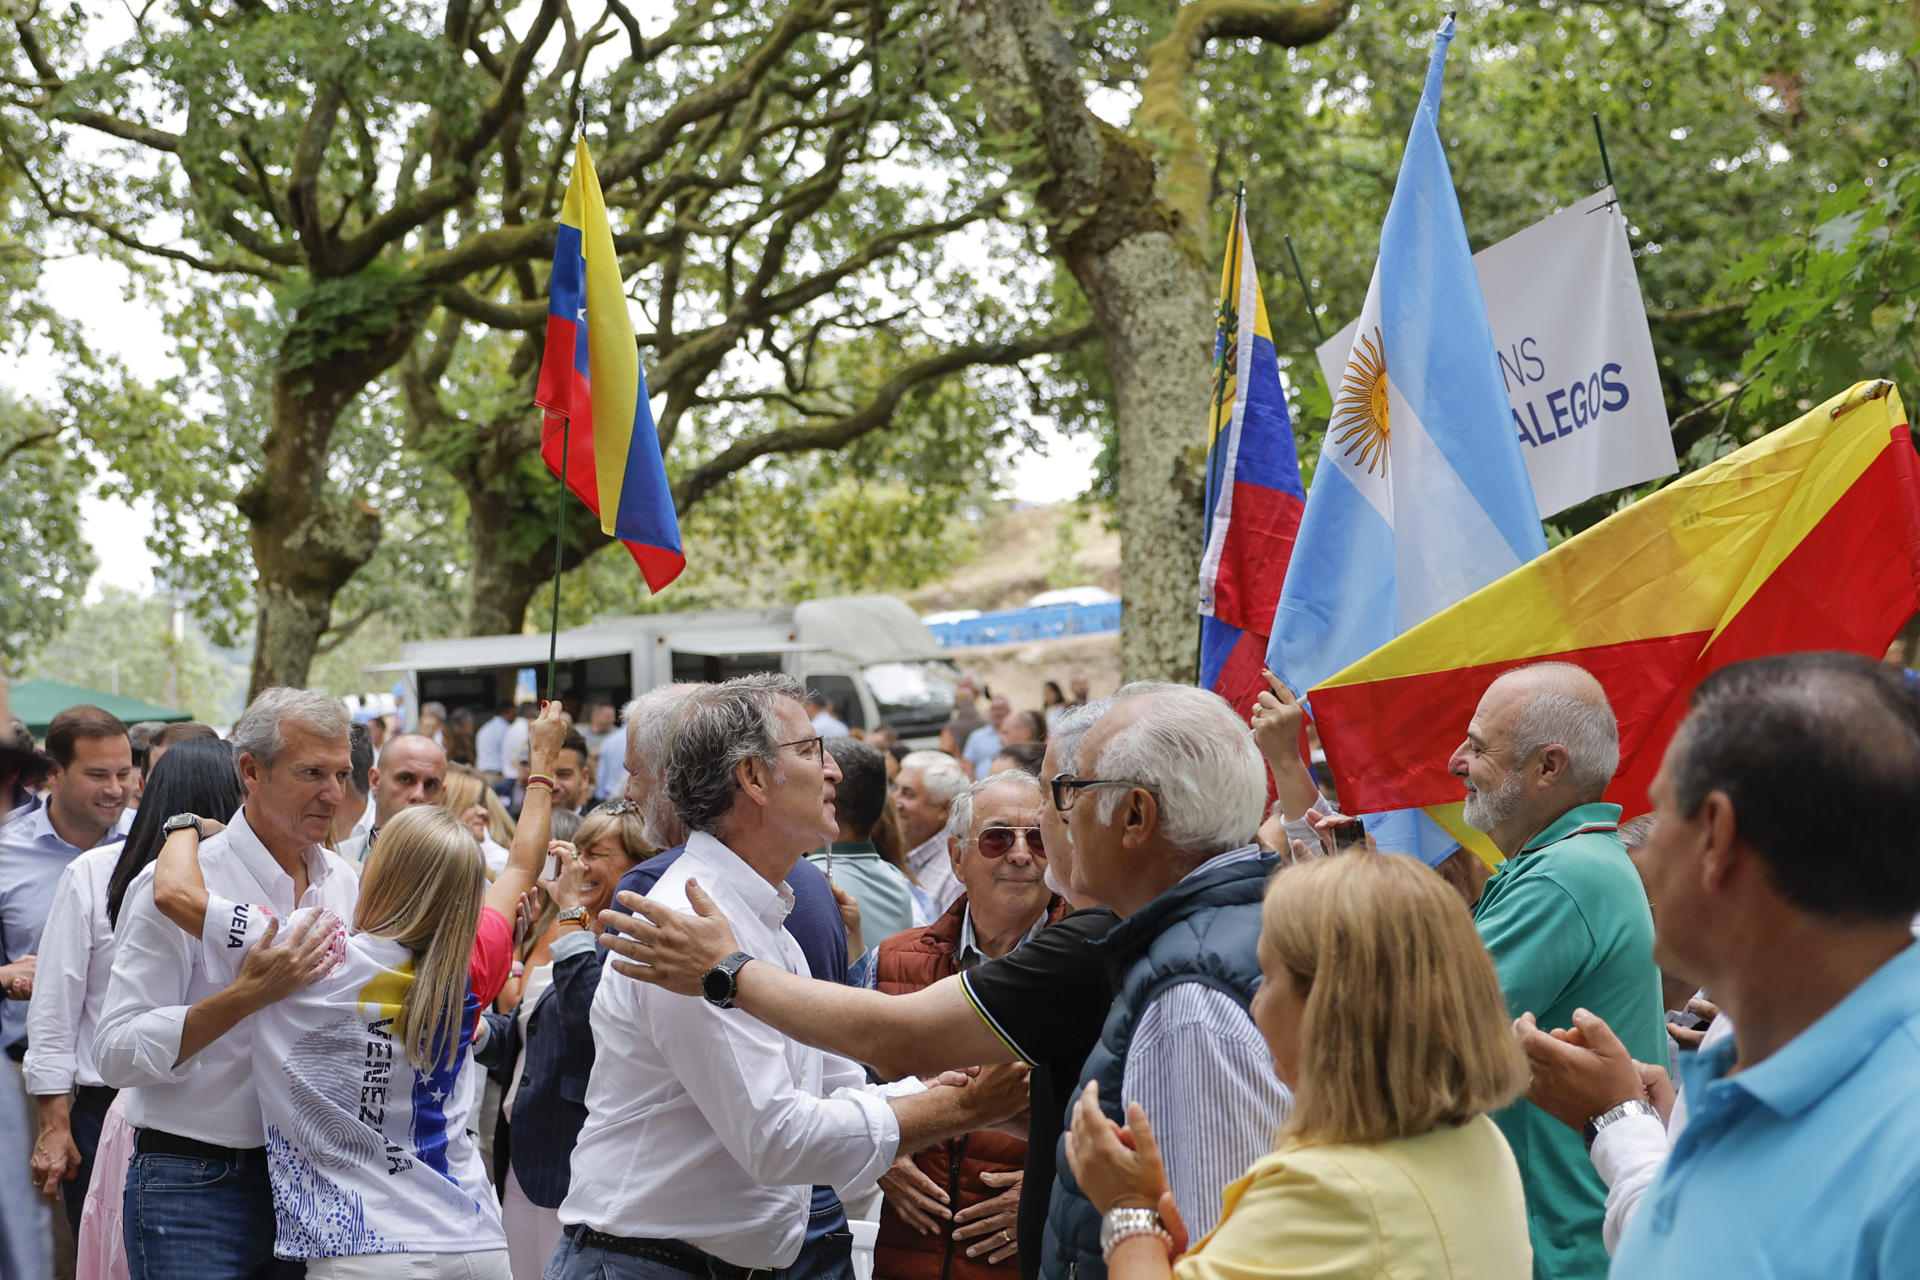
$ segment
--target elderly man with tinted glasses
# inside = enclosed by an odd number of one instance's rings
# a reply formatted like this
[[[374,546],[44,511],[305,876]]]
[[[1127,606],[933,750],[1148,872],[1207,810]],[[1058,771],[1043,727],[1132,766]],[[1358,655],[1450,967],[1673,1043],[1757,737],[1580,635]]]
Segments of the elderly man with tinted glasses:
[[[946,833],[949,859],[963,893],[934,924],[897,934],[880,944],[876,986],[887,994],[906,994],[1005,955],[1066,914],[1067,904],[1048,890],[1045,881],[1045,847],[1039,824],[1044,797],[1037,777],[1005,771],[975,783],[952,800]],[[946,1276],[953,1280],[981,1280],[1018,1275],[1018,1215],[1026,1142],[997,1132],[979,1131],[898,1160],[880,1183],[886,1194],[875,1258],[877,1274],[888,1276]],[[984,1208],[956,1224],[956,1210]]]

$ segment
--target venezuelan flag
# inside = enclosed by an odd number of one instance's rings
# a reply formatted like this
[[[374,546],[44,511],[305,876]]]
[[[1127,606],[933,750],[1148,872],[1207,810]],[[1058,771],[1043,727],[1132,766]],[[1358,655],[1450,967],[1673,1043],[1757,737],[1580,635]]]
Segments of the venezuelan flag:
[[[1199,610],[1202,615],[1200,684],[1222,695],[1241,715],[1248,715],[1255,695],[1266,687],[1262,675],[1269,628],[1293,551],[1305,499],[1291,422],[1242,205],[1237,206],[1231,242],[1225,256],[1216,332],[1214,393],[1209,428],[1207,536],[1199,580]]]
[[[1602,682],[1619,720],[1621,763],[1608,795],[1630,814],[1647,810],[1646,792],[1695,684],[1715,669],[1741,660],[1784,652],[1842,649],[1879,657],[1920,606],[1920,470],[1901,399],[1890,382],[1860,383],[1795,421],[1621,511],[1415,627],[1312,689],[1312,704],[1345,810],[1361,813],[1423,805],[1448,830],[1457,830],[1462,787],[1446,768],[1483,691],[1503,671],[1538,661],[1566,661],[1585,667]]]
[[[566,484],[600,519],[602,531],[626,543],[651,591],[658,592],[682,573],[685,559],[602,194],[594,166],[582,138],[562,210],[551,278],[547,337],[535,400],[546,411],[541,454],[550,470],[563,477]],[[563,440],[563,429],[570,420],[570,439]]]

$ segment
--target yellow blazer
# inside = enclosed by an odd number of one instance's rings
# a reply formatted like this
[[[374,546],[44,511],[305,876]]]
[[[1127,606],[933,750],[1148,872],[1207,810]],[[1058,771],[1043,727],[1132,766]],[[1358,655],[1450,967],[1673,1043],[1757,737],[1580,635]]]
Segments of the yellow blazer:
[[[1468,1123],[1376,1145],[1284,1146],[1254,1163],[1246,1175],[1224,1190],[1224,1214],[1216,1227],[1175,1264],[1175,1280],[1264,1280],[1268,1277],[1311,1277],[1315,1280],[1379,1277],[1413,1280],[1530,1280],[1531,1256],[1521,1181],[1507,1142],[1491,1120],[1481,1115]]]

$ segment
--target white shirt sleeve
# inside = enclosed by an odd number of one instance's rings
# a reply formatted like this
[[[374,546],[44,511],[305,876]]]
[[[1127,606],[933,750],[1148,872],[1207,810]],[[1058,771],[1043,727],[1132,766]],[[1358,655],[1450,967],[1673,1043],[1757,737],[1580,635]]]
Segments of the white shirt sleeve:
[[[1603,1226],[1603,1243],[1611,1256],[1643,1195],[1657,1177],[1669,1154],[1669,1134],[1656,1117],[1632,1113],[1604,1127],[1596,1136],[1590,1154],[1595,1167],[1608,1188]]]
[[[188,1078],[190,1063],[177,1066],[185,1017],[188,1007],[187,988],[197,942],[161,914],[154,903],[150,869],[135,880],[123,900],[111,976],[94,1045],[95,1063],[105,1083],[116,1088],[182,1082]]]
[[[1146,1111],[1162,1153],[1170,1189],[1193,1240],[1211,1231],[1221,1217],[1224,1186],[1241,1177],[1255,1160],[1269,1153],[1292,1098],[1273,1073],[1271,1054],[1248,1014],[1226,993],[1198,982],[1183,982],[1166,989],[1144,1010],[1130,1041],[1123,1072],[1122,1103],[1139,1102]]]
[[[271,909],[257,904],[242,904],[210,892],[204,918],[201,945],[205,970],[215,984],[225,986],[236,978],[247,953],[263,938],[267,923],[276,917]]]
[[[68,1093],[74,1083],[77,1065],[75,1041],[85,1001],[91,950],[89,931],[92,913],[83,895],[82,877],[76,874],[77,861],[69,864],[58,879],[38,950],[33,991],[27,1015],[28,1048],[22,1067],[27,1093],[38,1097]]]
[[[1318,853],[1320,847],[1318,834],[1304,814],[1296,818],[1290,818],[1285,821],[1285,833],[1290,840],[1299,840],[1308,845],[1310,852]],[[1322,794],[1316,791],[1315,799],[1310,809],[1326,814],[1337,812],[1337,807]]]
[[[825,1185],[855,1187],[876,1181],[892,1162],[900,1139],[898,1123],[888,1102],[865,1087],[845,1087],[848,1073],[828,1054],[821,1083],[831,1096],[815,1097],[795,1086],[786,1038],[756,1019],[697,1000],[666,996],[645,1002],[644,1014],[652,1039],[728,1154],[755,1180],[766,1185]]]

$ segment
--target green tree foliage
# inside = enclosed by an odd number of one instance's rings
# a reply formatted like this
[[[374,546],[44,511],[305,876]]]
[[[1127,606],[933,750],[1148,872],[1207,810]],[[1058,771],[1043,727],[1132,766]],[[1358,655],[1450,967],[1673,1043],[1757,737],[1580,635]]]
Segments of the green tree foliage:
[[[117,587],[106,587],[99,602],[75,609],[62,633],[34,650],[17,675],[39,677],[109,691],[189,712],[196,719],[215,724],[231,723],[244,705],[244,672],[215,653],[190,623],[183,630],[183,638],[176,642],[172,625],[173,606],[163,597],[144,597]]]
[[[62,631],[85,591],[97,563],[83,536],[79,503],[92,474],[87,462],[69,452],[70,443],[42,411],[12,396],[0,392],[0,546],[6,546],[6,589],[0,592],[0,660],[14,658]]]
[[[7,121],[25,144],[10,152],[46,216],[96,249],[171,272],[162,289],[189,374],[164,392],[175,426],[192,419],[212,430],[199,450],[177,451],[163,430],[140,431],[111,446],[129,489],[153,493],[165,510],[162,539],[217,625],[231,626],[246,609],[242,566],[254,577],[255,682],[301,679],[330,632],[362,615],[342,593],[375,557],[399,496],[436,519],[432,484],[399,494],[366,474],[353,435],[387,443],[387,458],[440,461],[465,497],[474,599],[513,624],[544,568],[526,550],[553,504],[536,462],[538,420],[528,404],[546,306],[546,271],[578,113],[586,112],[631,289],[644,303],[641,329],[664,450],[686,440],[699,460],[674,485],[683,508],[759,459],[835,449],[888,426],[908,394],[979,366],[1010,367],[1085,338],[1031,327],[1032,309],[996,304],[940,246],[995,215],[1004,193],[953,179],[969,147],[933,107],[957,89],[928,6],[805,0],[775,7],[693,5],[649,32],[619,3],[587,16],[562,0],[511,13],[458,1],[441,9],[393,0],[207,7],[183,2],[139,9],[129,38],[102,50],[102,29],[84,8],[26,11],[12,23]],[[815,371],[852,366],[828,357],[877,333],[912,335],[915,358],[834,382]],[[112,374],[71,397],[105,439],[112,425],[96,406],[142,396]],[[584,534],[568,548],[573,564],[605,540]]]

